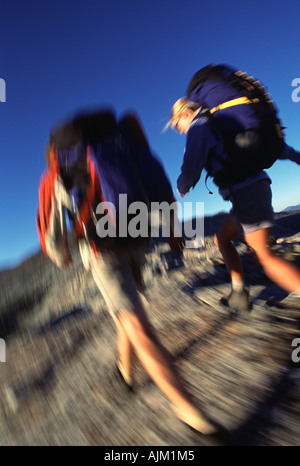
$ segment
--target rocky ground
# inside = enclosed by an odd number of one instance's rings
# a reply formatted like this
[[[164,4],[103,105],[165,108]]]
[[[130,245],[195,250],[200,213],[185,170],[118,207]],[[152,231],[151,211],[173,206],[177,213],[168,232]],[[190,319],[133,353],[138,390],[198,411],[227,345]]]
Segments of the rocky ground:
[[[148,254],[145,275],[148,315],[163,343],[172,354],[192,393],[208,416],[226,430],[227,436],[221,440],[206,438],[192,432],[175,417],[166,399],[135,360],[134,394],[125,393],[113,375],[116,353],[115,326],[89,273],[85,271],[76,252],[73,267],[65,271],[57,270],[40,252],[15,269],[0,273],[0,336],[6,342],[6,362],[0,362],[0,445],[88,445],[121,446],[281,445],[299,445],[300,423],[300,363],[292,362],[292,340],[300,337],[299,316],[296,311],[285,311],[268,306],[266,300],[283,298],[286,294],[267,279],[252,253],[242,242],[238,245],[243,261],[252,303],[251,313],[237,315],[231,313],[219,300],[230,291],[229,277],[211,236],[216,224],[223,218],[206,219],[204,248],[186,250],[183,259],[174,259],[166,243],[153,244]],[[300,269],[300,213],[278,215],[278,226],[273,230],[272,247],[276,253],[295,263]]]

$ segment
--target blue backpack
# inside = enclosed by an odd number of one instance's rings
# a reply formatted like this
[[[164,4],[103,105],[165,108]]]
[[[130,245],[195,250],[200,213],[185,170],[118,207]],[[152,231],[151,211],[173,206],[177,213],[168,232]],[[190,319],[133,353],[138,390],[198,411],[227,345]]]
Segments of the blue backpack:
[[[195,73],[190,82],[187,91],[187,98],[205,108],[218,138],[222,138],[224,145],[229,157],[223,162],[223,168],[213,177],[217,185],[222,186],[241,181],[250,176],[255,174],[264,169],[271,167],[281,153],[284,147],[284,139],[283,128],[277,115],[277,111],[264,86],[254,78],[249,76],[245,73],[226,65],[208,65]]]

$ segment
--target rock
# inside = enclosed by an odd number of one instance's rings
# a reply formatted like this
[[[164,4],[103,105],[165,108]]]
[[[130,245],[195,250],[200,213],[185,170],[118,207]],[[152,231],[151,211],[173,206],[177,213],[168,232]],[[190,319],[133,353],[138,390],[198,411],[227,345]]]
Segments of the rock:
[[[0,363],[0,445],[85,445],[196,446],[212,444],[212,440],[191,433],[174,415],[167,401],[136,360],[134,364],[134,393],[126,397],[111,380],[116,359],[116,336],[114,324],[89,272],[84,271],[75,245],[73,249],[74,267],[65,271],[58,270],[39,253],[17,268],[0,274],[0,284],[3,291],[0,300],[1,337],[6,341],[6,363]],[[230,284],[227,269],[212,239],[213,221],[211,217],[207,223],[210,230],[203,248],[185,250],[182,260],[172,256],[166,243],[153,243],[148,253],[144,276],[146,288],[145,303],[148,315],[165,347],[170,351],[191,392],[207,416],[229,433],[223,443],[237,445],[299,445],[300,415],[299,367],[291,359],[293,339],[300,337],[299,318],[297,313],[283,311],[266,305],[267,299],[282,299],[284,292],[268,280],[251,251],[243,242],[236,244],[243,261],[252,304],[251,313],[235,315],[220,303],[221,297],[230,293]],[[293,248],[293,254],[298,254],[300,242],[299,232],[292,231],[292,222],[285,219],[285,228],[289,227],[289,235],[273,237],[282,240],[270,246],[281,255],[288,245]]]

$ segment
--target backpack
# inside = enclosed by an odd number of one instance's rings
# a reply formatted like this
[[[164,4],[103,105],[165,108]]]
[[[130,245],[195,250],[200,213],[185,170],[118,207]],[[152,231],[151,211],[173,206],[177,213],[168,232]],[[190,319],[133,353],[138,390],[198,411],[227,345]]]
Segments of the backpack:
[[[41,247],[46,256],[50,258],[54,264],[61,268],[68,266],[72,261],[67,239],[67,230],[65,214],[65,209],[71,209],[70,197],[65,188],[59,175],[59,167],[53,152],[49,153],[49,168],[42,175],[39,187],[39,200],[37,216],[36,220],[38,233]]]
[[[266,91],[265,87],[257,79],[226,65],[208,65],[195,73],[190,82],[187,91],[187,98],[205,109],[217,137],[223,140],[225,149],[228,154],[228,159],[222,161],[223,167],[214,177],[215,184],[222,187],[231,185],[272,166],[284,149],[284,139],[283,128],[277,114],[277,110]]]
[[[159,201],[166,201],[172,203],[174,198],[171,186],[162,166],[152,153],[137,118],[132,115],[125,116],[117,123],[114,113],[101,111],[87,114],[80,114],[73,117],[55,127],[50,134],[51,162],[56,168],[55,173],[71,199],[66,209],[72,222],[77,241],[80,242],[83,238],[87,239],[95,253],[102,248],[110,248],[114,246],[116,241],[128,240],[127,233],[121,232],[119,226],[120,211],[125,207],[119,204],[119,194],[127,194],[127,205],[139,201],[144,203],[149,207],[150,202]],[[102,220],[106,228],[99,231],[99,226]],[[38,218],[42,216],[43,207],[40,206]],[[130,221],[130,215],[126,215],[126,221]],[[52,165],[47,171],[53,173]],[[99,204],[103,209],[99,212]],[[43,231],[49,231],[46,226]],[[40,237],[45,233],[39,233]]]

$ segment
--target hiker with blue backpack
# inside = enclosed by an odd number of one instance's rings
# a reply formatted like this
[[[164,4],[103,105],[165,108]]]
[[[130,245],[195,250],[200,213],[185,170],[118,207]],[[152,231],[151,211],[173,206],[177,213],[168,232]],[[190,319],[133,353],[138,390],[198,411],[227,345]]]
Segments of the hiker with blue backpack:
[[[300,165],[300,153],[285,143],[281,125],[277,115],[277,111],[261,83],[254,78],[227,65],[209,65],[196,72],[188,86],[186,97],[181,98],[174,104],[168,125],[182,134],[186,134],[186,144],[181,173],[177,181],[178,194],[183,198],[197,184],[204,169],[207,173],[207,178],[212,177],[223,199],[232,202],[232,209],[215,235],[215,241],[223,257],[231,277],[232,289],[226,301],[229,307],[235,311],[250,310],[249,291],[245,285],[242,263],[233,242],[243,235],[247,243],[255,252],[268,277],[288,292],[288,297],[276,304],[281,307],[300,308],[300,272],[295,266],[272,253],[268,246],[269,230],[274,224],[274,215],[272,204],[271,180],[264,169],[268,168],[278,159],[288,159]]]
[[[110,223],[111,232],[116,233],[118,229],[117,203],[119,194],[126,194],[129,202],[165,202],[172,204],[174,200],[171,186],[162,166],[152,153],[138,119],[133,115],[128,115],[117,121],[113,113],[100,111],[80,114],[67,120],[52,130],[47,153],[48,168],[41,181],[39,192],[39,207],[37,223],[41,246],[46,255],[59,267],[69,266],[72,260],[67,241],[65,213],[69,215],[84,264],[89,269],[106,303],[117,329],[118,360],[116,366],[116,374],[128,391],[133,389],[132,356],[135,352],[146,371],[169,400],[176,416],[187,425],[206,435],[215,432],[215,427],[205,417],[194,403],[172,361],[172,357],[159,341],[154,330],[147,317],[140,293],[143,287],[142,274],[149,238],[124,236],[116,234],[106,235],[110,228],[96,228],[101,221]],[[169,243],[173,253],[181,254],[185,241],[179,236],[175,236],[171,225]]]

